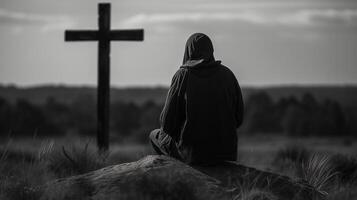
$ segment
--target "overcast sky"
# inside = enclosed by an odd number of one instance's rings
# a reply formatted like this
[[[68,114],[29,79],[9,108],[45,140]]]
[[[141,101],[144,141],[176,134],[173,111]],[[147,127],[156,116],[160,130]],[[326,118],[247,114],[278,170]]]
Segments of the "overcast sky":
[[[145,42],[111,42],[111,85],[116,86],[148,86],[169,85],[173,74],[181,64],[186,40],[193,32],[202,32],[211,37],[215,48],[215,57],[234,72],[242,85],[311,84],[357,84],[357,1],[353,0],[190,0],[121,0],[112,2],[112,29],[145,28]],[[60,84],[95,85],[97,80],[97,42],[64,42],[64,29],[97,29],[97,0],[0,0],[0,83],[25,86],[43,84]]]

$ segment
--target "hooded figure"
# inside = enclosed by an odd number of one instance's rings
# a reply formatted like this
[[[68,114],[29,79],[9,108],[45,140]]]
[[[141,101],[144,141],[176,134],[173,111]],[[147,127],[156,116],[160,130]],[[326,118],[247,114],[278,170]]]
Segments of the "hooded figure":
[[[150,137],[153,147],[157,153],[171,156],[190,164],[214,163],[226,160],[235,161],[237,158],[237,129],[241,125],[243,118],[243,101],[240,87],[237,80],[232,72],[226,67],[222,65],[220,61],[216,61],[213,55],[213,46],[209,37],[201,33],[195,33],[189,37],[186,44],[183,63],[174,76],[166,99],[165,105],[160,116],[160,120],[161,128],[151,132]]]

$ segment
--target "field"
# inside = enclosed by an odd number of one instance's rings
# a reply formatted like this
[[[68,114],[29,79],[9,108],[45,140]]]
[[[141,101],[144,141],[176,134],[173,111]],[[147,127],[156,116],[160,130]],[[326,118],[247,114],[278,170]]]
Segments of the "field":
[[[262,169],[267,169],[273,160],[276,153],[280,150],[284,149],[288,147],[293,147],[304,148],[308,150],[308,151],[326,154],[330,155],[335,154],[341,154],[351,156],[357,156],[357,140],[352,138],[344,137],[345,138],[323,137],[293,137],[295,138],[278,135],[273,136],[269,135],[264,135],[260,135],[240,137],[239,140],[238,150],[239,154],[239,161],[247,165],[255,167]]]
[[[0,199],[39,199],[42,192],[31,189],[54,179],[83,173],[110,165],[133,161],[153,153],[148,144],[127,144],[112,143],[109,154],[97,155],[93,140],[89,138],[64,138],[34,139],[15,139],[2,142],[1,147],[0,180]],[[305,175],[311,175],[311,169],[303,167],[305,162],[309,163],[309,167],[316,170],[313,175],[314,179],[308,181],[320,190],[327,193],[329,199],[356,199],[357,195],[355,191],[357,170],[357,140],[349,138],[293,138],[260,134],[251,136],[241,136],[239,140],[239,162],[242,164],[277,173],[288,175],[293,178],[309,178]],[[301,169],[306,170],[302,174]]]

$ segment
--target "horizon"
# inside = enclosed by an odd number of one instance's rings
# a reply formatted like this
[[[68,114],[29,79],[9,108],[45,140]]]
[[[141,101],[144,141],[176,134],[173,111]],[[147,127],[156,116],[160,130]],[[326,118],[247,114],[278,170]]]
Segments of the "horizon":
[[[357,83],[352,83],[350,84],[276,84],[254,85],[240,85],[241,88],[257,89],[272,88],[287,88],[291,87],[300,88],[327,88],[331,87],[342,88],[347,87],[345,88],[357,87]],[[43,88],[47,87],[62,88],[60,87],[67,88],[97,88],[97,85],[91,84],[51,84],[53,83],[46,84],[20,85],[14,84],[12,83],[8,84],[0,83],[0,87],[7,88],[26,89]],[[110,88],[113,89],[167,89],[171,86],[169,85],[133,85],[125,86],[111,85]]]

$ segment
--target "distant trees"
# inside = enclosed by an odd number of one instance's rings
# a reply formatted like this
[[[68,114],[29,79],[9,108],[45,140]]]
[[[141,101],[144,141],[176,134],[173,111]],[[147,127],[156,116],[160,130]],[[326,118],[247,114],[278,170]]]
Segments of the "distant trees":
[[[159,127],[159,116],[161,112],[162,106],[157,104],[152,101],[148,101],[142,105],[138,105],[131,102],[129,103],[117,102],[112,105],[111,110],[111,124],[113,132],[114,132],[122,137],[131,137],[135,140],[141,142],[148,142],[148,135],[150,132],[152,130]]]
[[[242,128],[242,132],[258,132],[285,133],[289,135],[297,135],[301,136],[316,135],[331,135],[346,134],[347,132],[346,119],[345,114],[338,102],[330,100],[326,100],[323,102],[318,102],[311,94],[307,93],[299,100],[294,97],[282,98],[275,103],[266,92],[261,92],[251,95],[246,104],[245,124]]]
[[[0,133],[1,135],[8,134],[9,132],[9,127],[13,126],[13,122],[15,117],[14,114],[13,108],[5,99],[0,97]]]
[[[259,92],[249,96],[245,103],[245,113],[244,122],[241,128],[241,133],[283,133],[294,136],[327,135],[338,135],[352,133],[357,131],[357,108],[343,109],[338,102],[330,100],[318,101],[312,95],[308,93],[304,95],[299,100],[295,97],[286,97],[274,100],[265,92]],[[63,135],[69,133],[76,133],[84,135],[96,135],[96,101],[90,96],[82,96],[72,103],[68,104],[60,103],[53,98],[48,98],[44,104],[33,104],[23,99],[19,99],[14,103],[10,103],[0,96],[0,136],[14,135],[27,136]],[[111,134],[123,138],[131,138],[137,141],[146,142],[149,132],[153,129],[159,127],[159,116],[163,106],[152,101],[145,102],[147,103],[138,104],[131,102],[112,102],[110,109],[110,124]]]
[[[78,99],[70,104],[64,104],[60,103],[51,97],[47,99],[45,104],[41,105],[33,104],[23,99],[17,100],[15,104],[11,104],[4,99],[0,97],[0,137],[9,136],[26,136],[30,137],[35,136],[52,136],[63,135],[67,133],[74,133],[91,136],[95,136],[96,132],[96,103],[93,98],[86,96]],[[111,134],[118,135],[121,137],[132,137],[140,141],[147,141],[147,136],[151,130],[159,126],[159,116],[163,105],[158,105],[151,100],[141,105],[133,103],[115,102],[111,105],[110,115]]]
[[[247,102],[245,102],[246,109],[245,110],[244,122],[245,132],[274,132],[278,129],[277,124],[275,121],[279,120],[276,115],[274,103],[273,102],[269,95],[263,92],[259,92],[249,97]]]
[[[56,126],[50,118],[46,117],[41,107],[32,104],[23,99],[18,99],[14,105],[9,104],[6,100],[0,98],[0,125],[1,135],[17,135],[24,136],[45,135],[50,133],[52,135],[57,135],[61,133],[61,128]]]
[[[139,122],[141,114],[141,110],[140,107],[135,104],[131,102],[130,103],[116,102],[111,107],[110,113],[111,113],[112,128],[119,132],[123,135],[126,136],[132,134],[133,130],[139,128]]]

